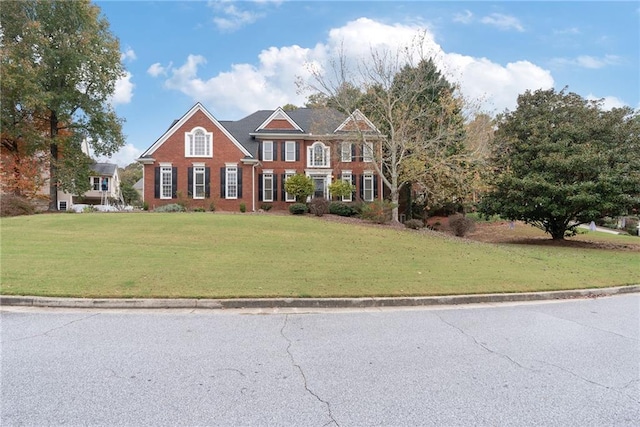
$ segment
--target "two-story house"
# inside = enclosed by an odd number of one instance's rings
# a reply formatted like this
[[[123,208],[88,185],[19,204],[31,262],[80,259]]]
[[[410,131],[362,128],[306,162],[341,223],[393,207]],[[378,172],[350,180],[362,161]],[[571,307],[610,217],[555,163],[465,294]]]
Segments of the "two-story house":
[[[236,121],[219,121],[198,102],[183,116],[174,122],[164,134],[139,157],[138,161],[144,165],[144,179],[143,199],[151,209],[186,198],[192,207],[209,207],[212,201],[219,210],[238,211],[242,202],[248,210],[258,210],[263,203],[271,203],[275,209],[286,209],[296,199],[286,192],[284,184],[289,177],[299,173],[313,178],[315,189],[314,197],[330,198],[328,188],[333,180],[341,179],[353,183],[355,192],[342,201],[371,201],[382,198],[381,182],[374,165],[374,142],[363,143],[360,137],[364,133],[370,136],[366,141],[374,141],[379,134],[374,125],[359,111],[347,116],[334,110],[301,108],[291,111],[277,110],[261,110]]]

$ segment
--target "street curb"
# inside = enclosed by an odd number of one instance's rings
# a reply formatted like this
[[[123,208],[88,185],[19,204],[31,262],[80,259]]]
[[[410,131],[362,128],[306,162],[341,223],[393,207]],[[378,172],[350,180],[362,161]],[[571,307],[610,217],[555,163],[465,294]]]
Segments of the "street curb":
[[[520,293],[481,294],[465,295],[413,297],[329,298],[261,298],[249,299],[245,298],[231,299],[120,299],[64,298],[25,296],[0,296],[0,306],[46,307],[65,308],[133,309],[235,309],[248,308],[365,308],[388,307],[409,307],[490,303],[535,301],[605,297],[621,294],[640,293],[640,284],[629,286],[557,291]]]

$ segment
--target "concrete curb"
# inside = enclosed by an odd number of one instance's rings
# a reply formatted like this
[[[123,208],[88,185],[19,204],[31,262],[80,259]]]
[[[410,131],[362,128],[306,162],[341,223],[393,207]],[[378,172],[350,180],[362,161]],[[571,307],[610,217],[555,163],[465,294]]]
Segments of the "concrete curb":
[[[52,307],[63,308],[140,309],[168,309],[172,308],[189,309],[293,308],[364,308],[387,307],[407,307],[512,302],[606,297],[621,294],[640,293],[640,285],[618,287],[542,292],[462,295],[444,296],[406,297],[337,298],[280,298],[232,299],[107,299],[39,297],[31,296],[0,296],[0,306]]]

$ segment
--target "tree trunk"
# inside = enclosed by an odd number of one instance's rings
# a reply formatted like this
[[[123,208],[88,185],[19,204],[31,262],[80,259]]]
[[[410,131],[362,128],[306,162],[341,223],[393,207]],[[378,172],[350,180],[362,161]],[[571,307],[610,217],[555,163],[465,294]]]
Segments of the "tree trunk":
[[[58,148],[56,140],[58,129],[58,122],[56,113],[52,111],[49,119],[50,123],[50,149],[49,172],[49,188],[50,194],[49,211],[58,211],[58,189],[57,170]]]
[[[392,215],[391,222],[395,223],[399,223],[399,192],[397,188],[396,186],[396,188],[391,190],[391,202],[393,205],[392,212],[391,210]]]

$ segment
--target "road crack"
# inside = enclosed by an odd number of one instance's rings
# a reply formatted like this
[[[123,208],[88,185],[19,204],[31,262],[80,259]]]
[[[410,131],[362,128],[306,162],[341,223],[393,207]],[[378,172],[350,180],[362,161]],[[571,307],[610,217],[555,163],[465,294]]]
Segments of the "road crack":
[[[471,339],[478,346],[490,353],[500,357],[506,360],[520,368],[531,371],[535,372],[536,370],[521,364],[509,356],[503,353],[501,353],[492,349],[483,343],[478,341],[474,336],[468,333],[461,328],[457,326],[452,323],[445,320],[439,313],[435,312],[436,316],[445,324],[456,330],[460,333],[466,337]]]
[[[328,414],[330,421],[323,425],[323,427],[334,424],[339,427],[339,424],[333,416],[331,406],[329,402],[323,399],[315,392],[309,388],[306,376],[301,366],[297,363],[293,354],[291,351],[292,341],[285,335],[284,331],[288,323],[288,319],[289,315],[285,313],[284,321],[280,333],[283,338],[287,342],[287,346],[286,351],[292,364],[299,372],[303,380],[304,387],[306,391],[320,402],[326,406]]]
[[[11,341],[16,342],[36,338],[46,336],[52,332],[58,330],[62,329],[72,324],[86,320],[92,317],[98,316],[101,313],[97,313],[77,319],[71,321],[64,324],[48,330],[42,333],[30,336],[19,338]]]

